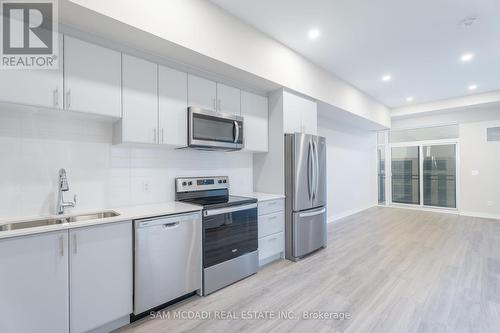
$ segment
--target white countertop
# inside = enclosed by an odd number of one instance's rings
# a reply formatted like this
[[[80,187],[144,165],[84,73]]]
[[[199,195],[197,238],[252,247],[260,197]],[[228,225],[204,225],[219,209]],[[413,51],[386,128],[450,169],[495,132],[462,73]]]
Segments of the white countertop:
[[[54,231],[64,230],[111,223],[159,216],[179,214],[199,211],[203,210],[201,206],[178,202],[168,202],[164,203],[132,206],[110,209],[104,209],[99,211],[113,211],[119,214],[119,216],[114,217],[67,223],[15,230],[0,231],[0,239],[8,238]],[[96,210],[93,211],[79,211],[64,215],[43,216],[9,219],[0,219],[0,225],[5,224],[24,222],[34,220],[51,218],[60,219],[68,216],[84,214],[91,214],[97,212]]]
[[[252,192],[250,193],[236,194],[234,195],[249,197],[256,198],[259,202],[264,201],[274,200],[283,199],[285,198],[285,195],[272,194],[257,192]]]

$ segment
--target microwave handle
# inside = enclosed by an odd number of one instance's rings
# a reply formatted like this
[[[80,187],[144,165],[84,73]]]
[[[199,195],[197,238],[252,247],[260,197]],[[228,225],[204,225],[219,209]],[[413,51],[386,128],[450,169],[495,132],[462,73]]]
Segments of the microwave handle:
[[[233,124],[234,124],[235,132],[234,139],[234,143],[237,143],[239,138],[240,131],[239,130],[239,126],[237,121],[234,121]]]

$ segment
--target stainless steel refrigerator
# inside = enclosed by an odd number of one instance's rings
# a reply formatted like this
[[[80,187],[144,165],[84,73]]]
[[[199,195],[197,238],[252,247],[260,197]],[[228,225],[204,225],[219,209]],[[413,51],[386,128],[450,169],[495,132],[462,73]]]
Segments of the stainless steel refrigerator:
[[[298,133],[285,134],[285,191],[286,195],[285,208],[286,212],[285,227],[285,257],[290,260],[296,261],[309,254],[321,248],[326,247],[327,241],[327,229],[326,225],[327,213],[326,162],[326,141],[324,137]]]

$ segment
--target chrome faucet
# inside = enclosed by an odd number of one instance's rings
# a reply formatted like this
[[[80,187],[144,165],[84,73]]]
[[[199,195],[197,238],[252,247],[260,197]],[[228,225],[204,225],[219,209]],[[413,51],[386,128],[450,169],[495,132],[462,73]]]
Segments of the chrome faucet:
[[[66,174],[66,170],[64,169],[60,169],[59,172],[58,193],[58,197],[57,214],[61,215],[65,213],[65,208],[70,207],[75,207],[76,203],[76,195],[74,195],[73,201],[68,202],[64,201],[64,196],[63,192],[65,192],[69,191],[69,187]]]

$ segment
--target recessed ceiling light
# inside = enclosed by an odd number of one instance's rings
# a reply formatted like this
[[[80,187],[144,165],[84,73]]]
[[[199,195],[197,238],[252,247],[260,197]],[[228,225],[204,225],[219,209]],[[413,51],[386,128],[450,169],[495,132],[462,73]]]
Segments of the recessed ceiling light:
[[[471,61],[474,57],[474,54],[470,53],[465,53],[467,54],[463,54],[460,59],[463,62],[467,62]]]
[[[479,87],[475,84],[471,84],[473,85],[469,85],[468,89],[472,91],[477,89]]]
[[[317,29],[311,29],[310,31],[309,29],[308,35],[309,39],[313,39],[311,40],[317,39],[320,35],[321,34],[319,30]]]
[[[390,74],[387,74],[382,76],[382,81],[386,82],[391,81],[392,77]]]
[[[406,98],[406,101],[409,102],[413,102],[414,98],[410,96]]]

